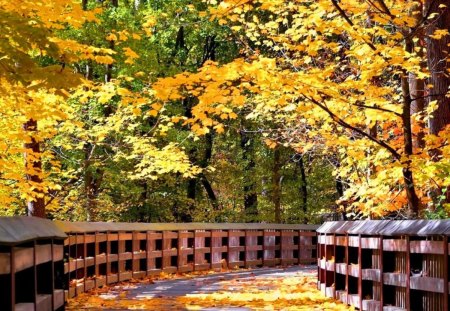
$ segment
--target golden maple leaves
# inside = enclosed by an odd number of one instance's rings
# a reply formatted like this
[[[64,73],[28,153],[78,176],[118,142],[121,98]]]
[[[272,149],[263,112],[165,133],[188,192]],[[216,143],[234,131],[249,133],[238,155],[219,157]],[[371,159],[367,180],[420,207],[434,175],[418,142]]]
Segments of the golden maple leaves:
[[[187,294],[182,296],[173,297],[163,291],[156,297],[145,297],[145,292],[142,297],[132,298],[128,295],[127,290],[136,290],[140,285],[138,281],[131,284],[115,286],[114,288],[98,290],[91,294],[83,294],[68,302],[67,310],[76,310],[88,308],[103,309],[121,309],[132,310],[136,309],[157,310],[201,310],[208,307],[227,308],[239,307],[254,310],[283,310],[288,311],[325,310],[329,311],[334,310],[354,310],[346,305],[326,297],[316,289],[317,280],[312,273],[302,273],[296,276],[280,277],[263,277],[242,277],[236,276],[232,279],[224,278],[215,284],[217,291],[211,291]],[[202,274],[212,274],[212,272],[198,273],[181,275],[182,279],[187,278],[194,280]],[[200,287],[209,285],[208,278],[197,282]],[[164,275],[158,279],[175,278],[171,275]],[[158,284],[164,287],[164,281]],[[149,281],[143,281],[144,286]]]
[[[211,1],[210,15],[222,25],[227,25],[243,43],[246,57],[223,65],[208,63],[196,73],[183,73],[174,78],[162,79],[155,84],[156,96],[163,101],[176,100],[186,96],[193,96],[199,99],[192,119],[184,122],[193,124],[192,129],[199,135],[206,133],[211,126],[216,127],[227,119],[216,107],[226,107],[237,114],[248,111],[243,117],[261,121],[276,122],[290,133],[296,128],[304,128],[305,149],[300,144],[290,145],[300,152],[311,150],[311,141],[332,153],[336,153],[340,164],[336,173],[350,184],[343,198],[348,200],[359,199],[353,204],[365,214],[380,215],[402,208],[407,203],[404,192],[402,172],[407,166],[417,178],[419,195],[425,199],[428,188],[449,186],[448,180],[433,174],[447,166],[447,156],[443,154],[438,164],[430,160],[431,145],[410,155],[404,153],[405,133],[402,127],[403,96],[398,80],[407,73],[424,80],[429,74],[423,66],[424,59],[417,50],[407,51],[404,44],[409,28],[422,27],[411,13],[418,9],[413,1],[386,1],[388,12],[373,7],[370,3],[351,0],[337,2],[329,1],[248,1],[227,0],[219,2]],[[426,129],[418,127],[418,121],[431,117],[431,110],[412,115],[414,136],[420,131],[426,134]],[[447,30],[438,30],[430,37],[438,39],[449,34]],[[276,143],[275,139],[265,138],[268,145],[273,147]],[[363,135],[372,129],[375,136]]]

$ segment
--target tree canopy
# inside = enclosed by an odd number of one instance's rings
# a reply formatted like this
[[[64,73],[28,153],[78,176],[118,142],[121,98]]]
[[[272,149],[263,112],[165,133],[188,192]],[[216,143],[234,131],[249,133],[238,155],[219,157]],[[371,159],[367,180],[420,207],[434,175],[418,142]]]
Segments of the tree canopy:
[[[325,215],[334,214],[340,217],[421,217],[436,218],[447,217],[449,176],[450,69],[450,11],[445,0],[396,1],[325,0],[121,1],[25,1],[19,6],[0,0],[0,80],[0,122],[4,130],[0,138],[0,198],[2,214],[24,214],[69,219],[143,221],[246,221],[316,222]]]

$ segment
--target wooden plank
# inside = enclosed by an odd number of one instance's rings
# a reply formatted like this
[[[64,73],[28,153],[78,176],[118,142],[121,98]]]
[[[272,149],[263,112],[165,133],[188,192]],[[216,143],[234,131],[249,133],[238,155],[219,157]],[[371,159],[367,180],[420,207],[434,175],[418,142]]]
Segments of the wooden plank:
[[[234,231],[229,231],[230,235],[230,237],[244,237],[245,235],[245,231],[243,230],[238,231],[232,230]]]
[[[444,246],[442,241],[411,241],[410,244],[410,251],[411,253],[432,254],[444,254]]]
[[[15,269],[11,270],[17,272],[24,270],[33,266],[33,252],[34,254],[33,248],[29,247],[13,247],[12,250],[13,250],[11,254],[14,254],[14,265]],[[11,266],[13,266],[12,264],[11,262]]]
[[[251,223],[126,223],[98,222],[94,223],[90,222],[76,222],[54,221],[53,223],[61,230],[65,232],[79,232],[112,231],[126,231],[130,232],[135,231],[168,231],[191,230],[265,230],[295,230],[314,231],[320,227],[317,225],[291,224],[273,224]]]
[[[211,237],[211,232],[209,231],[198,231],[198,229],[195,233],[195,236],[198,238],[202,238]]]
[[[10,274],[10,265],[11,259],[10,261],[11,256],[11,253],[9,252],[7,253],[0,253],[0,275],[3,275]]]
[[[263,232],[258,230],[259,231],[252,230],[248,230],[247,235],[248,236],[255,237],[262,236],[263,234]]]
[[[428,277],[414,276],[416,277],[410,277],[410,288],[416,290],[420,290],[438,293],[444,293],[445,291],[444,286],[445,284],[444,279]]]
[[[348,238],[345,236],[336,236],[335,239],[336,243],[335,244],[339,246],[345,246],[347,243],[346,239]]]
[[[103,254],[99,254],[96,256],[95,257],[96,262],[97,262],[96,264],[97,266],[102,264],[106,263],[106,255],[104,252]]]
[[[102,275],[100,275],[95,277],[96,287],[98,288],[103,286],[106,285],[106,277]]]
[[[342,274],[345,275],[347,274],[347,264],[345,263],[335,263],[335,269],[336,273]]]
[[[60,289],[56,289],[55,291],[54,289],[53,300],[53,306],[54,310],[56,310],[63,306],[65,301],[64,296],[64,290]]]
[[[400,273],[383,273],[383,281],[385,285],[390,285],[395,286],[406,287],[407,278],[406,274]]]
[[[380,240],[379,237],[362,237],[361,240],[361,248],[366,249],[379,249],[380,244]]]
[[[147,238],[147,236],[145,232],[135,232],[135,239],[140,240],[146,240]]]
[[[406,240],[402,239],[384,239],[383,242],[383,251],[388,251],[405,252],[406,250]]]
[[[357,236],[348,236],[348,246],[353,247],[359,247],[360,241],[359,242],[359,237]]]
[[[381,274],[382,274],[380,269],[362,269],[361,274],[362,281],[363,280],[368,280],[372,281],[381,282]]]
[[[54,244],[53,247],[53,253],[54,261],[60,261],[64,259],[64,246],[61,244]]]
[[[96,239],[95,234],[87,234],[89,235],[85,235],[84,238],[84,240],[85,238],[84,243],[90,244],[91,243],[95,243],[96,241]]]
[[[119,235],[119,241],[133,240],[131,239],[133,239],[132,234],[133,233],[127,232],[120,232]]]
[[[118,233],[114,233],[108,232],[107,235],[107,240],[111,242],[112,241],[117,241],[118,239]]]
[[[359,278],[360,274],[360,264],[349,264],[347,270],[349,276],[352,276],[356,278]]]

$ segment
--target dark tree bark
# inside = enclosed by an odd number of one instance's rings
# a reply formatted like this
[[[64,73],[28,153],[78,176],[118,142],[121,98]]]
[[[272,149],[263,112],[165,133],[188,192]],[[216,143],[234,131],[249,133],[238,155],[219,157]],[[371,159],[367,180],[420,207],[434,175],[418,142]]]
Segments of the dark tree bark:
[[[104,171],[99,168],[93,168],[91,159],[92,159],[94,151],[94,147],[90,142],[86,142],[83,149],[85,158],[83,166],[84,176],[84,185],[86,197],[86,215],[88,221],[97,221],[97,200],[99,193],[100,195],[102,180],[103,182]]]
[[[205,135],[204,142],[204,150],[202,159],[199,162],[201,168],[206,169],[210,162],[212,156],[213,144],[213,134],[209,133]],[[199,177],[202,184],[207,194],[209,200],[214,209],[216,210],[220,207],[218,201],[211,184],[203,172]]]
[[[344,194],[344,184],[341,178],[339,177],[337,177],[335,181],[335,185],[336,191],[340,199]],[[344,220],[348,220],[346,206],[347,206],[347,202],[342,202],[342,205],[343,209],[341,213],[342,215],[342,219]]]
[[[279,147],[275,147],[273,154],[272,182],[272,200],[274,207],[274,214],[276,223],[281,223],[281,195],[281,170],[282,166],[281,157],[281,152]]]
[[[254,178],[256,164],[254,160],[254,142],[249,133],[244,130],[240,131],[242,153],[242,157],[244,164],[244,183],[243,187],[244,199],[244,210],[247,217],[250,221],[254,221],[258,214],[257,208],[258,202],[258,198],[256,190],[256,184]]]
[[[410,157],[413,153],[413,141],[411,119],[411,106],[412,100],[409,86],[408,73],[404,71],[401,78],[401,84],[403,99],[402,121],[404,144],[404,152],[405,156]],[[421,202],[416,193],[412,172],[410,168],[410,159],[405,164],[404,162],[403,175],[404,185],[408,201],[409,213],[409,218],[418,218],[421,207]],[[412,39],[406,39],[406,51],[411,53],[413,49]]]
[[[106,70],[105,75],[105,81],[106,83],[110,82],[112,77],[113,65],[111,64],[107,64],[105,67]],[[119,4],[118,0],[111,0],[110,3],[110,5],[114,8],[118,8]],[[108,44],[110,49],[113,50],[115,49],[115,44],[114,40],[110,40]]]
[[[87,10],[88,4],[88,0],[82,0],[82,8],[83,10]]]
[[[105,82],[107,83],[111,81],[112,77],[113,65],[111,64],[106,64],[105,67]],[[112,50],[114,50],[115,46],[115,44],[113,40],[110,40],[109,43],[109,48]]]
[[[414,73],[409,73],[409,85],[411,97],[411,114],[418,114],[423,112],[425,108],[426,104],[425,94],[425,79],[419,79]],[[425,146],[424,136],[425,132],[425,125],[423,121],[418,121],[419,130],[413,138],[413,146],[415,150],[421,151]],[[417,44],[416,42],[415,49],[417,54],[420,58],[424,58],[424,47],[425,43],[424,32],[420,27],[416,32]],[[417,1],[416,13],[414,15],[417,25],[421,24],[422,19],[422,15],[423,7],[421,3]],[[422,69],[426,67],[425,62],[421,62],[421,67]]]
[[[138,221],[143,222],[150,222],[147,211],[148,191],[148,184],[146,180],[144,180],[141,185],[142,187],[142,189],[140,197],[141,205],[138,212]]]
[[[431,134],[438,134],[444,127],[450,123],[450,97],[445,96],[449,90],[450,82],[450,64],[449,60],[450,46],[450,36],[446,35],[439,39],[434,39],[429,36],[434,34],[437,29],[450,30],[450,5],[448,0],[427,0],[425,6],[425,11],[428,16],[437,13],[434,18],[429,21],[429,25],[426,29],[427,41],[427,56],[428,68],[431,74],[427,83],[434,86],[428,90],[428,95],[429,101],[437,100],[438,107],[429,123]]]
[[[34,138],[38,126],[37,121],[30,119],[23,126],[24,131],[30,136],[30,141],[24,144],[26,150],[24,154],[25,165],[27,173],[26,172],[26,179],[32,183],[39,185],[42,184],[43,181],[39,175],[42,171],[42,166],[40,149],[40,145],[38,141]],[[45,204],[45,199],[44,194],[41,189],[36,188],[33,190],[34,194],[34,200],[27,201],[27,212],[28,216],[32,216],[44,218],[46,217]],[[29,169],[34,173],[28,173]]]
[[[300,156],[297,162],[297,165],[300,170],[301,183],[299,189],[300,194],[302,199],[301,208],[304,214],[303,223],[306,224],[308,223],[307,210],[308,212],[307,199],[308,199],[307,182],[305,168],[303,157],[303,156],[304,155]]]

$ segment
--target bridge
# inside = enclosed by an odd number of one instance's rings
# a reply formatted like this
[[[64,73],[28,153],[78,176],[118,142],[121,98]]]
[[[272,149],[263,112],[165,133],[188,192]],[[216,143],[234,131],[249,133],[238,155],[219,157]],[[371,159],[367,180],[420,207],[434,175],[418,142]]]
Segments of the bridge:
[[[320,308],[327,304],[334,304],[326,309],[345,310],[350,305],[360,310],[448,310],[450,303],[450,220],[426,220],[327,222],[320,227],[304,225],[262,224],[215,224],[197,223],[173,224],[60,222],[28,217],[0,217],[0,310],[64,310],[67,300],[75,298],[71,311],[89,307],[92,299],[112,309],[129,309],[120,304],[137,303],[133,308],[149,304],[162,305],[167,309],[179,310],[200,299],[204,302],[196,309],[213,310],[218,307],[258,309],[255,303],[269,303],[275,300],[281,304],[273,309],[289,309],[289,303],[297,310],[308,310],[316,308],[311,302],[320,301]],[[305,293],[316,287],[324,294],[305,298]],[[197,277],[190,280],[178,276],[185,272]],[[286,291],[284,286],[290,284],[294,291]]]
[[[310,225],[265,224],[253,223],[249,224],[169,223],[100,223],[51,221],[29,217],[0,217],[0,303],[4,310],[64,310],[66,300],[88,291],[116,283],[165,274],[244,268],[250,268],[317,264],[317,247],[316,226]]]

